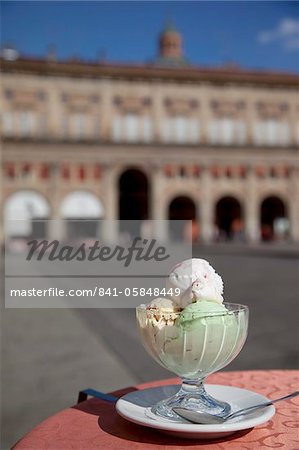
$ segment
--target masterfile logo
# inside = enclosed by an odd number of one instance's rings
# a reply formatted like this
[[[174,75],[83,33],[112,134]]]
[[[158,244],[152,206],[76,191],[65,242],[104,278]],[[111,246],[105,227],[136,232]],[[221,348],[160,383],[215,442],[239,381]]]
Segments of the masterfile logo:
[[[5,307],[13,308],[133,308],[142,303],[146,303],[152,299],[170,295],[166,290],[166,280],[172,267],[180,261],[192,257],[191,239],[186,238],[184,231],[189,224],[185,221],[148,221],[145,228],[134,221],[95,221],[90,227],[90,222],[76,221],[70,225],[69,221],[50,221],[43,221],[42,227],[39,220],[23,227],[12,223],[10,230],[27,229],[27,236],[11,236],[11,231],[5,245]],[[92,236],[89,230],[93,230]]]
[[[108,261],[113,259],[123,263],[125,267],[129,266],[133,259],[136,261],[147,261],[154,260],[158,262],[166,260],[170,257],[165,247],[157,244],[157,239],[148,240],[140,237],[136,237],[128,248],[118,245],[113,246],[101,245],[100,241],[96,240],[93,245],[89,245],[84,242],[78,247],[69,245],[61,245],[58,240],[51,241],[43,240],[32,240],[27,243],[29,250],[25,260],[29,261],[34,257],[39,261],[45,257],[50,261],[70,261],[74,260],[79,261]]]

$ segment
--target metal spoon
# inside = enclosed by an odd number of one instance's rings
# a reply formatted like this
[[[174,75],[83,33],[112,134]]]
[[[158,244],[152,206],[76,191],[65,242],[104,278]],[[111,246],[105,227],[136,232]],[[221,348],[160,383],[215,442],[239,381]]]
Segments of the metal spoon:
[[[285,400],[299,395],[299,390],[286,396],[260,404],[248,407],[237,411],[225,417],[221,417],[213,415],[208,413],[197,411],[193,411],[189,409],[182,407],[176,407],[172,408],[174,412],[183,418],[193,423],[204,424],[220,424],[225,422],[230,419],[243,415],[249,414],[258,409],[261,409],[271,405],[279,401]]]

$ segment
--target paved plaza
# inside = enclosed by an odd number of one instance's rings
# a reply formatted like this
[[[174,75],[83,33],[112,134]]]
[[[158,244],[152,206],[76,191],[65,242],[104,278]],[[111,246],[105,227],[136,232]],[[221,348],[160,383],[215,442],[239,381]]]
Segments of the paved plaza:
[[[140,344],[135,323],[134,311],[129,309],[103,309],[41,310],[11,309],[2,311],[2,427],[3,432],[1,450],[7,449],[27,431],[48,416],[75,403],[79,389],[91,387],[105,392],[129,385],[167,377],[172,375],[157,365],[146,353]],[[225,370],[283,368],[298,368],[298,322],[299,264],[298,253],[292,249],[272,247],[252,248],[223,245],[194,248],[194,255],[208,259],[225,281],[225,301],[248,304],[250,308],[250,323],[248,340],[240,355]]]

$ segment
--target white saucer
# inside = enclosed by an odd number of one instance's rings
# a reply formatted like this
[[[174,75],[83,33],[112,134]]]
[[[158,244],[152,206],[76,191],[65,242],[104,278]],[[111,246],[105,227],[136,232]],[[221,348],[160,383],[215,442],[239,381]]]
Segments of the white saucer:
[[[275,414],[275,409],[273,405],[257,411],[249,415],[236,418],[221,424],[207,425],[193,424],[186,421],[177,422],[157,416],[150,411],[151,407],[159,401],[170,396],[175,394],[179,389],[180,385],[171,385],[134,391],[125,395],[118,400],[116,404],[116,410],[122,417],[132,422],[145,426],[158,429],[163,432],[172,435],[185,438],[202,439],[214,439],[229,435],[237,431],[246,430],[266,422]],[[230,403],[232,407],[232,411],[244,408],[270,400],[255,392],[235,387],[205,384],[206,391],[217,399]]]

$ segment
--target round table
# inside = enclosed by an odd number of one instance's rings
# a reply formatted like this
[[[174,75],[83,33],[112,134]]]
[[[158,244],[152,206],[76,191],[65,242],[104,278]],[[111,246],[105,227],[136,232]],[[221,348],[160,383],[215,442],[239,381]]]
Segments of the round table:
[[[227,448],[231,450],[249,450],[269,448],[275,448],[293,450],[299,450],[299,397],[276,404],[276,415],[269,422],[250,430],[236,433],[226,438],[215,440],[203,441],[189,440],[168,436],[151,429],[128,422],[116,413],[114,404],[96,398],[92,398],[60,412],[44,421],[21,439],[12,449],[16,450],[75,450],[114,449],[125,450],[164,449],[168,446],[173,450],[183,449],[189,446],[194,450],[206,447],[210,450],[223,450]],[[299,383],[299,371],[293,370],[259,370],[256,371],[222,372],[211,375],[208,379],[208,383],[235,386],[252,390],[271,398],[280,397],[298,389]],[[169,384],[180,383],[179,378],[147,383],[113,392],[117,397],[133,390]]]

